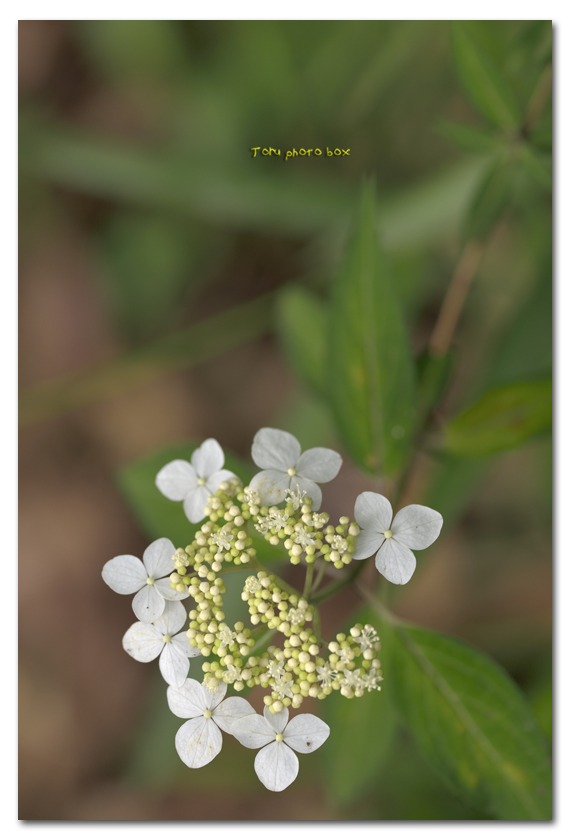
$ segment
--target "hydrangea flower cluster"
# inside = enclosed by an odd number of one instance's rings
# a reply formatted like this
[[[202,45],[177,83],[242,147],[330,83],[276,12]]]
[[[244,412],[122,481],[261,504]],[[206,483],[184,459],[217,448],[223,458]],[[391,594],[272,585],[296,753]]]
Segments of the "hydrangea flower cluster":
[[[353,518],[343,516],[334,524],[327,513],[319,511],[323,497],[319,485],[337,477],[342,460],[335,451],[320,447],[303,452],[297,439],[285,431],[263,428],[254,437],[251,456],[260,470],[245,487],[235,474],[224,468],[224,453],[216,440],[206,439],[188,461],[171,461],[157,474],[156,486],[168,499],[181,502],[189,522],[200,524],[188,545],[177,548],[165,537],[148,546],[141,560],[128,554],[113,558],[103,568],[103,580],[118,594],[135,594],[132,607],[138,620],[124,635],[123,648],[140,663],[159,659],[160,672],[168,684],[167,701],[172,713],[186,719],[176,735],[175,746],[182,761],[193,769],[205,765],[222,750],[222,732],[232,735],[246,748],[259,749],[253,766],[259,778],[270,791],[281,791],[295,780],[300,766],[296,753],[308,753],[320,747],[329,735],[329,727],[313,714],[288,715],[306,701],[313,704],[335,692],[351,699],[381,689],[380,639],[374,626],[357,624],[328,641],[322,637],[318,606],[324,577],[375,554],[375,566],[391,582],[404,585],[411,577],[417,564],[411,549],[427,548],[439,535],[443,518],[435,511],[422,505],[408,505],[394,516],[388,499],[368,490],[357,497]],[[259,563],[255,544],[260,538],[282,549],[284,559],[306,570],[302,592]],[[243,619],[229,623],[224,609],[225,575],[234,570],[243,570]],[[263,716],[242,696],[225,697],[229,688],[243,694],[257,687],[263,690]],[[188,677],[190,658],[201,657],[202,683]]]

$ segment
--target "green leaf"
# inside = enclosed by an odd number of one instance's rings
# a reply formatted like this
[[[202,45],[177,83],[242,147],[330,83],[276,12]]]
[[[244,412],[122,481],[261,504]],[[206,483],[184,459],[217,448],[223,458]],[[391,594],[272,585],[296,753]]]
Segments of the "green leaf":
[[[550,431],[552,419],[552,384],[551,377],[533,381],[513,383],[491,389],[476,402],[450,422],[443,432],[446,449],[454,454],[471,457],[480,457],[515,448],[533,437]]]
[[[474,239],[481,240],[485,238],[500,219],[513,205],[516,178],[519,168],[515,160],[506,159],[503,154],[494,161],[484,175],[468,210],[464,226],[464,235],[467,240]]]
[[[466,92],[479,112],[494,125],[503,129],[514,130],[521,124],[522,116],[516,97],[490,52],[483,43],[476,27],[467,21],[454,21],[453,26],[453,44],[456,63],[460,78]]]
[[[522,147],[520,157],[522,165],[527,173],[541,186],[550,192],[552,189],[552,157],[550,153],[546,153],[531,146],[527,145]]]
[[[326,332],[327,326],[325,304],[304,288],[292,286],[285,288],[278,298],[277,305],[277,330],[285,353],[297,374],[316,393],[323,393],[325,381],[326,357]]]
[[[442,121],[437,126],[439,133],[451,141],[461,149],[468,152],[485,153],[496,153],[501,149],[505,147],[505,141],[494,132],[488,128],[484,129],[471,125],[446,121]]]
[[[113,217],[103,231],[99,250],[102,267],[102,278],[112,310],[122,330],[134,338],[145,337],[169,321],[177,323],[175,311],[189,291],[194,291],[207,280],[212,267],[206,268],[206,248],[209,255],[223,251],[219,246],[208,248],[208,238],[178,221],[150,214],[132,213],[120,213]]]
[[[382,255],[378,241],[374,189],[368,187],[363,190],[358,226],[349,242],[345,259],[333,283],[331,315],[328,338],[328,371],[330,398],[340,437],[354,460],[363,468],[371,472],[391,475],[398,471],[406,459],[415,422],[414,399],[414,371],[408,339],[394,286],[395,282]]]
[[[505,672],[484,654],[460,642],[434,632],[410,626],[393,626],[389,661],[383,663],[386,684],[390,683],[395,703],[425,756],[467,803],[504,820],[549,820],[551,816],[551,774],[547,743],[532,712],[521,693]]]
[[[160,212],[164,210],[199,219],[202,224],[291,235],[321,233],[324,229],[344,224],[356,193],[352,187],[333,179],[325,181],[306,172],[298,177],[285,167],[269,171],[252,165],[258,162],[248,158],[239,165],[226,161],[214,161],[205,157],[190,159],[188,154],[150,152],[136,145],[110,141],[108,137],[90,135],[65,125],[48,121],[34,112],[24,111],[19,118],[20,170],[22,174],[86,194],[129,205],[148,207]],[[379,215],[386,247],[394,251],[434,242],[435,237],[448,236],[465,212],[486,161],[470,159],[460,161],[389,197],[380,204]]]
[[[123,84],[129,80],[140,83],[142,79],[154,82],[163,78],[174,78],[184,72],[188,65],[188,50],[177,22],[164,20],[89,20],[75,22],[75,28],[78,38],[98,72],[110,79]]]
[[[325,699],[323,716],[331,728],[332,735],[324,764],[324,769],[328,790],[336,803],[343,807],[350,804],[377,783],[388,757],[395,732],[396,718],[388,693],[382,690],[370,692],[359,698],[347,699],[337,693]]]
[[[324,752],[324,774],[327,780],[327,788],[335,803],[345,807],[353,803],[378,783],[382,769],[390,755],[397,729],[397,720],[390,693],[384,690],[365,693],[362,697],[348,699],[336,692],[323,701],[323,716],[330,726],[332,735]],[[369,608],[359,611],[351,620],[351,626],[356,623],[378,625],[378,617]],[[381,639],[382,644],[381,657],[385,656],[385,640]]]

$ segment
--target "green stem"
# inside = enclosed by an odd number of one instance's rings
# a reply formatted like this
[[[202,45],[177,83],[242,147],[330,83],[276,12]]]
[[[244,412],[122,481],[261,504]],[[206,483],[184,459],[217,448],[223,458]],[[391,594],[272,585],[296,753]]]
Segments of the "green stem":
[[[377,596],[372,594],[367,588],[354,581],[353,585],[355,589],[362,598],[370,604],[383,620],[393,625],[401,624],[402,623],[386,606]]]
[[[248,655],[253,656],[266,647],[276,633],[276,630],[269,630],[262,634]]]
[[[529,100],[525,117],[521,132],[524,138],[528,137],[533,131],[546,105],[552,97],[552,86],[553,82],[552,77],[552,64],[550,63],[543,71]]]
[[[336,581],[316,594],[312,600],[313,605],[317,605],[330,598],[338,591],[347,585],[352,583],[360,576],[367,564],[363,562],[358,562],[351,572]]]
[[[306,577],[304,586],[302,594],[302,598],[309,599],[312,587],[313,576],[314,572],[314,563],[312,563],[307,565]]]
[[[319,570],[313,581],[312,590],[313,592],[317,592],[325,574],[326,574],[327,570],[327,565],[325,561],[321,560],[319,564]],[[317,559],[315,563],[319,562]]]

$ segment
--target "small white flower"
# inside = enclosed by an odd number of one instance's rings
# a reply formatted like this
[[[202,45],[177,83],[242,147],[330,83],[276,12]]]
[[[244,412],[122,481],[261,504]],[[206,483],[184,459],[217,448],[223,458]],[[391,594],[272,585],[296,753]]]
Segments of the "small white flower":
[[[174,568],[173,557],[175,550],[173,543],[168,538],[161,538],[150,544],[143,554],[143,561],[132,555],[123,555],[113,558],[104,565],[102,572],[103,579],[111,589],[119,594],[135,594],[133,601],[133,610],[139,621],[147,623],[153,622],[161,616],[165,607],[165,601],[177,601],[188,597],[188,590],[180,592],[172,588],[171,583],[168,577]]]
[[[302,453],[300,444],[294,436],[287,432],[271,428],[263,428],[255,435],[252,447],[252,457],[256,465],[262,468],[262,472],[256,474],[250,482],[250,488],[256,491],[264,505],[277,504],[285,499],[288,491],[293,491],[299,494],[305,492],[312,501],[316,510],[321,504],[322,494],[317,482],[324,483],[333,480],[340,470],[342,462],[340,455],[331,449],[319,447],[310,449]]]
[[[328,663],[321,666],[317,666],[316,673],[317,671],[317,676],[323,688],[330,688],[337,675],[337,671],[331,667]]]
[[[258,592],[262,590],[262,585],[256,576],[251,575],[246,579],[244,583],[243,592],[249,595],[254,595]]]
[[[277,532],[288,524],[288,515],[276,508],[271,508],[267,516],[258,516],[255,525],[256,528],[260,533],[265,534],[271,531]]]
[[[235,539],[235,536],[230,529],[229,526],[225,526],[217,532],[213,533],[210,538],[212,543],[213,543],[222,551],[229,551]]]
[[[300,608],[295,608],[291,607],[287,614],[287,620],[290,624],[295,625],[300,625],[306,622],[306,611]]]
[[[137,622],[128,629],[123,638],[122,644],[126,652],[139,662],[149,662],[159,657],[159,666],[162,676],[169,685],[181,686],[187,677],[189,668],[189,658],[200,655],[199,649],[191,647],[186,632],[178,633],[185,623],[187,615],[185,608],[180,602],[167,602],[162,616],[152,623]]]
[[[181,760],[190,768],[198,768],[207,764],[218,755],[222,747],[222,736],[221,731],[232,734],[237,723],[246,716],[255,715],[255,710],[244,698],[233,696],[224,700],[228,685],[222,683],[215,688],[210,688],[193,679],[187,679],[181,687],[168,686],[167,699],[170,710],[179,717],[189,718],[178,730],[175,739],[175,746]]]
[[[288,711],[286,707],[279,712],[273,714],[266,708],[263,715],[256,714],[245,717],[236,724],[232,733],[242,745],[252,749],[261,749],[256,756],[254,767],[260,781],[270,790],[278,792],[283,790],[291,784],[297,776],[299,768],[299,762],[294,750],[300,753],[310,753],[319,748],[329,736],[331,730],[323,721],[311,714],[302,714],[295,716],[288,724]]]
[[[391,504],[383,495],[367,491],[357,497],[355,505],[355,519],[361,529],[356,541],[354,559],[364,559],[376,552],[375,565],[379,572],[392,583],[405,584],[410,580],[416,567],[416,558],[410,549],[423,549],[429,547],[437,538],[442,528],[443,518],[440,513],[426,506],[418,505],[409,505],[400,510],[394,518]]]
[[[375,649],[379,642],[379,637],[377,631],[372,625],[366,624],[361,630],[354,628],[351,631],[351,635],[359,645],[362,652]]]
[[[156,476],[156,484],[161,493],[172,501],[182,501],[185,513],[190,522],[195,523],[200,522],[204,517],[209,497],[216,492],[224,481],[236,477],[235,474],[223,468],[224,462],[224,453],[218,442],[212,438],[208,438],[193,453],[189,462],[180,459],[172,461],[163,467]]]

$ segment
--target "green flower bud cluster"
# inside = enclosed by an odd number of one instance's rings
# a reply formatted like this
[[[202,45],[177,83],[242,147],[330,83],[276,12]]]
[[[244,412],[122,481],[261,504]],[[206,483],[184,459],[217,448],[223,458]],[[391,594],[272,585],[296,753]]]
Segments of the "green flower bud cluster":
[[[281,543],[289,555],[290,561],[293,565],[298,565],[304,560],[306,564],[311,565],[319,558],[332,563],[338,570],[352,561],[355,541],[360,529],[356,522],[352,521],[347,517],[341,517],[337,526],[329,524],[329,514],[313,512],[311,503],[304,503],[298,494],[289,493],[284,509],[276,506],[267,507],[254,504],[249,509],[257,530],[275,547]]]
[[[262,570],[246,578],[241,596],[248,608],[250,627],[239,621],[232,626],[227,624],[223,607],[226,589],[222,575],[229,566],[242,567],[256,563],[256,553],[247,530],[249,523],[273,545],[282,545],[294,566],[304,561],[309,568],[318,558],[340,568],[351,562],[358,526],[347,517],[341,517],[337,525],[330,524],[328,514],[314,511],[300,494],[289,494],[283,507],[260,505],[257,493],[233,480],[226,483],[209,499],[206,520],[198,530],[192,543],[175,551],[171,585],[179,591],[186,587],[196,604],[189,614],[188,638],[191,646],[197,648],[207,660],[202,664],[205,684],[214,688],[223,681],[238,691],[259,686],[269,691],[263,701],[273,713],[286,707],[299,708],[305,698],[323,699],[336,690],[346,697],[356,697],[380,688],[381,674],[377,652],[380,646],[376,632],[371,625],[355,625],[347,634],[339,633],[329,645],[320,637],[318,612],[305,597],[289,588],[273,574]],[[255,646],[261,628],[282,636],[282,645],[274,644],[257,654]]]
[[[339,690],[343,696],[350,698],[363,696],[366,691],[380,690],[381,666],[377,654],[380,649],[380,643],[375,629],[370,625],[357,624],[346,634],[338,633],[335,640],[328,644],[329,655],[327,661],[322,664],[320,673],[324,690],[326,686],[331,690]]]
[[[255,576],[251,576],[246,579],[242,595],[242,600],[247,601],[251,623],[255,625],[262,622],[270,628],[287,636],[293,632],[299,632],[306,622],[311,622],[313,618],[313,611],[306,600],[295,593],[287,593],[278,585],[274,576],[265,572],[260,572]]]
[[[379,647],[379,641],[375,630],[370,626],[355,625],[348,635],[341,633],[329,644],[327,660],[322,654],[322,644],[313,626],[314,611],[307,601],[297,595],[284,592],[272,575],[262,572],[246,580],[242,597],[247,602],[252,623],[257,624],[261,622],[284,635],[283,649],[272,647],[268,649],[266,657],[260,657],[260,666],[266,670],[259,675],[258,685],[270,688],[270,694],[263,699],[273,713],[286,706],[299,707],[306,697],[323,699],[336,689],[347,697],[363,696],[364,692],[378,688],[380,680],[380,663],[375,654]]]

